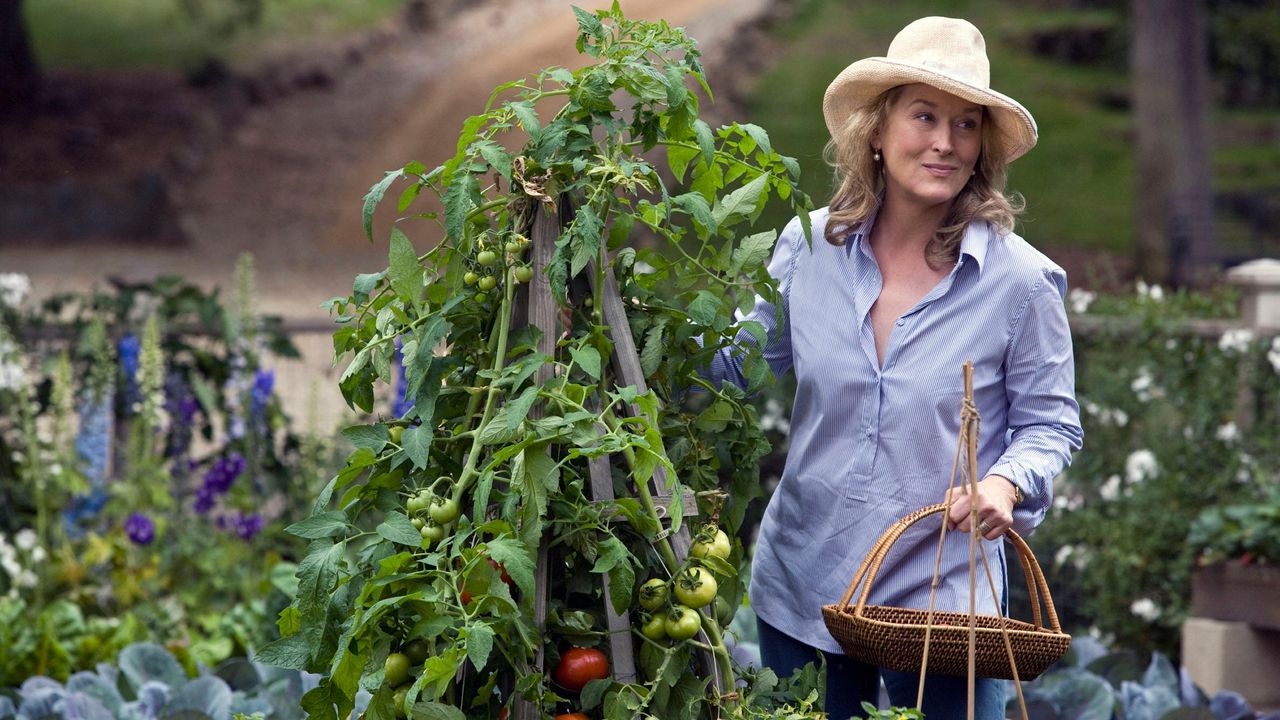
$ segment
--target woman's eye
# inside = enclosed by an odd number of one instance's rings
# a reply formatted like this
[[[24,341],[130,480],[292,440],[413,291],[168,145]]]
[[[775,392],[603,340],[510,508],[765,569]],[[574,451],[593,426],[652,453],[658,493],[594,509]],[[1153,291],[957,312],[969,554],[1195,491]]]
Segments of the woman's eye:
[[[926,121],[933,121],[933,116],[929,113],[918,113],[915,117],[915,119]]]

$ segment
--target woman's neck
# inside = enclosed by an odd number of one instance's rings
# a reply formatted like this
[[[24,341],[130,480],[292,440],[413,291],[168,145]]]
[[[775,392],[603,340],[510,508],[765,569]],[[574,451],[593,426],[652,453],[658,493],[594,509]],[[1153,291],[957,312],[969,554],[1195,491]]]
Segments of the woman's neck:
[[[894,201],[887,193],[877,214],[870,243],[886,250],[918,252],[922,254],[940,226],[949,207],[945,204],[924,208]]]

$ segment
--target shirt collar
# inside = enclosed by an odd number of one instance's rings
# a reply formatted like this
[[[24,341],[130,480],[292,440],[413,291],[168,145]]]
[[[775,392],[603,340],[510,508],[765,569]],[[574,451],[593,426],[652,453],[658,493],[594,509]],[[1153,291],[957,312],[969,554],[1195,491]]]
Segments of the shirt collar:
[[[960,256],[968,255],[973,258],[977,266],[977,273],[981,274],[993,230],[989,222],[981,220],[973,220],[967,226],[960,247]],[[846,254],[850,253],[855,245],[867,253],[871,252],[864,242],[874,225],[879,209],[878,203],[868,218],[857,226],[849,236],[845,244]]]

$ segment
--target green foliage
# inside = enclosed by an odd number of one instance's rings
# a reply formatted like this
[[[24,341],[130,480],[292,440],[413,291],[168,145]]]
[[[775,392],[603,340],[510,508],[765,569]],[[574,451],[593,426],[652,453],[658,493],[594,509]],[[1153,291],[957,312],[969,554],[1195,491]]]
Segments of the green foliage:
[[[403,5],[403,0],[108,0],[87,5],[70,0],[28,0],[22,4],[35,52],[45,68],[185,70],[213,57],[242,61],[261,56],[275,44],[314,40],[369,27],[387,19]]]
[[[374,693],[369,714],[382,719],[402,708],[430,717],[492,717],[518,695],[547,711],[565,701],[608,717],[814,717],[813,673],[790,684],[794,699],[775,703],[776,677],[749,676],[740,703],[710,692],[713,671],[724,688],[735,686],[732,668],[714,612],[697,613],[717,667],[695,665],[698,645],[635,636],[640,678],[596,680],[575,695],[545,677],[568,647],[605,645],[604,582],[615,610],[629,609],[638,583],[698,564],[717,574],[718,595],[737,608],[745,592],[739,543],[729,557],[677,562],[648,485],[664,476],[672,530],[683,524],[680,498],[696,496],[700,510],[735,536],[760,490],[756,463],[768,450],[754,409],[738,387],[716,388],[696,372],[743,330],[733,315],[760,294],[777,292],[764,266],[775,235],[743,235],[770,197],[782,198],[806,219],[810,202],[795,186],[799,169],[758,126],[734,124],[714,129],[699,119],[695,85],[708,92],[695,45],[679,28],[625,19],[616,5],[595,15],[578,9],[578,49],[594,62],[576,71],[556,67],[495,89],[483,113],[465,121],[454,157],[433,170],[414,162],[376,182],[365,199],[365,220],[396,183],[408,180],[398,205],[403,213],[423,191],[440,197],[444,213],[411,216],[433,221],[442,238],[422,255],[398,228],[392,232],[387,270],[355,278],[352,295],[329,302],[342,327],[334,334],[335,362],[347,361],[339,386],[352,407],[374,412],[377,385],[391,381],[395,362],[405,367],[407,410],[343,432],[357,447],[316,502],[314,515],[290,529],[312,543],[298,570],[298,594],[279,622],[284,637],[259,655],[270,662],[323,674],[321,684],[302,700],[310,717],[346,716],[360,687]],[[562,306],[566,329],[518,327],[512,316],[522,274],[547,283]],[[648,389],[622,384],[608,360],[621,331],[636,341]],[[539,211],[560,218],[548,265],[531,267],[529,234]],[[550,555],[546,633],[533,626],[537,552],[545,537]],[[427,648],[410,684],[393,689],[382,673],[388,654]],[[589,462],[611,455],[614,501],[589,501]],[[607,328],[603,315],[606,278],[619,286],[628,327]],[[752,349],[745,358],[751,392],[773,382],[766,362]],[[421,509],[457,501],[462,517],[440,524]],[[541,333],[556,332],[553,353],[538,352]],[[674,185],[652,165],[665,158]]]
[[[1256,501],[1280,470],[1280,437],[1275,398],[1280,397],[1280,341],[1236,329],[1215,337],[1198,334],[1187,324],[1192,316],[1221,309],[1220,300],[1187,294],[1165,296],[1158,288],[1142,286],[1137,297],[1099,299],[1091,309],[1108,312],[1100,329],[1075,333],[1077,391],[1087,441],[1068,471],[1055,482],[1055,507],[1032,540],[1067,623],[1077,627],[1094,627],[1121,646],[1177,654],[1180,626],[1187,613],[1191,571],[1201,550],[1222,551],[1201,537],[1188,537],[1194,522],[1207,507]],[[1207,514],[1229,524],[1237,511],[1225,510]],[[1253,401],[1239,405],[1241,388],[1249,388]],[[1254,415],[1249,425],[1241,411]]]
[[[1250,563],[1280,564],[1280,488],[1272,486],[1262,492],[1261,496],[1246,503],[1205,508],[1196,519],[1192,526],[1188,541],[1192,551],[1198,553],[1199,562],[1206,564],[1231,560]]]
[[[118,286],[116,290],[56,295],[35,306],[0,301],[0,337],[8,338],[0,364],[11,381],[13,367],[21,368],[17,381],[0,385],[0,552],[0,611],[6,616],[0,684],[16,684],[35,672],[60,679],[110,658],[128,642],[145,639],[171,643],[190,668],[239,655],[278,636],[272,620],[297,588],[291,579],[304,546],[279,530],[295,519],[289,510],[304,507],[313,489],[298,478],[332,468],[314,437],[298,437],[269,385],[253,379],[268,353],[287,357],[298,355],[275,318],[262,318],[255,312],[248,261],[242,258],[237,308],[224,308],[217,296],[175,278]],[[240,480],[224,478],[206,508],[199,503],[202,490],[216,464],[236,455],[244,458]],[[153,523],[154,534],[130,536],[126,519],[136,514]],[[248,530],[236,522],[252,515],[263,523]]]

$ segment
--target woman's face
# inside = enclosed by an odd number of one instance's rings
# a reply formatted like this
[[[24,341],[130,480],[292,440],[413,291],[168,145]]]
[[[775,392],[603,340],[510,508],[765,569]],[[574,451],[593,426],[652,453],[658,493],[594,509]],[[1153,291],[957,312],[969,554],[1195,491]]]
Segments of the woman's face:
[[[981,152],[984,115],[981,106],[925,84],[913,84],[902,87],[888,107],[885,122],[872,144],[882,154],[887,201],[904,202],[922,209],[952,202],[972,175]]]

